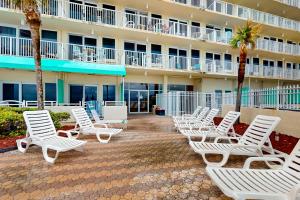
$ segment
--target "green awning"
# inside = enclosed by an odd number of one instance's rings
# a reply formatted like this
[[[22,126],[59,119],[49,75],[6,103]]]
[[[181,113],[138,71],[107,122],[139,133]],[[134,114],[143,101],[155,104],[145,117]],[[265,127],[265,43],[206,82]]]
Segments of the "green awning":
[[[122,76],[126,76],[126,71],[125,66],[121,65],[106,64],[90,63],[77,61],[63,60],[46,59],[42,59],[42,71],[63,72],[75,73],[88,74],[103,75]],[[32,58],[13,56],[0,56],[0,68],[16,69],[27,70],[35,70],[34,59]]]

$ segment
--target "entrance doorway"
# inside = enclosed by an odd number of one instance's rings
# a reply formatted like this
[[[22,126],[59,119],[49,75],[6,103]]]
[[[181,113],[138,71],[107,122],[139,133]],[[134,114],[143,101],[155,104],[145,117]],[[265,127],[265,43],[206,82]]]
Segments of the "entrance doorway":
[[[130,90],[129,95],[129,113],[148,113],[149,111],[149,91],[145,90]]]

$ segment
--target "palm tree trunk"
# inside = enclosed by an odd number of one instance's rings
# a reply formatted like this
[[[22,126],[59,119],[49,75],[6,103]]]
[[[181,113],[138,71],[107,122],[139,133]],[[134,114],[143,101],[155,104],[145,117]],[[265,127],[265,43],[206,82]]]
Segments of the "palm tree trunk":
[[[37,105],[39,110],[40,110],[44,109],[43,96],[43,83],[41,65],[41,61],[40,42],[40,27],[35,27],[37,26],[32,27],[31,25],[31,30],[33,47],[33,51],[35,64],[36,78],[37,99]]]
[[[240,52],[240,59],[238,73],[238,86],[237,90],[236,105],[235,110],[236,112],[240,112],[241,108],[241,103],[242,91],[243,85],[245,74],[245,69],[247,53],[244,52]],[[237,123],[239,123],[241,121],[238,119]]]

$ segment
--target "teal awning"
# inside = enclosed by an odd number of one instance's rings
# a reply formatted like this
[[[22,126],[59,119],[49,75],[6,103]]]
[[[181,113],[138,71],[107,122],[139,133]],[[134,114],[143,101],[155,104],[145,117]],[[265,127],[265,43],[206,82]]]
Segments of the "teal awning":
[[[75,73],[88,74],[103,75],[122,76],[126,76],[126,71],[125,66],[121,65],[105,64],[90,63],[77,61],[64,60],[42,59],[42,71],[64,72]],[[0,56],[0,68],[16,69],[27,70],[35,70],[34,59],[32,58],[13,56]]]

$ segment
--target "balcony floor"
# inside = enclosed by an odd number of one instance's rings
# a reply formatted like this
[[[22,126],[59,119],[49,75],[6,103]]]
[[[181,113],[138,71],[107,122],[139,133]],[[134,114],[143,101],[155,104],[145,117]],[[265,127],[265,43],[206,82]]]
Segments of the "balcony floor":
[[[54,166],[47,164],[43,158],[41,148],[32,146],[25,155],[16,150],[0,155],[0,199],[107,199],[229,199],[213,184],[205,172],[205,165],[201,157],[190,148],[185,138],[173,130],[170,118],[150,115],[135,115],[130,118],[127,130],[118,136],[114,137],[109,144],[99,144],[95,136],[84,136],[80,137],[88,142],[83,152],[71,151],[60,154]],[[242,167],[245,157],[232,156],[227,166]]]

